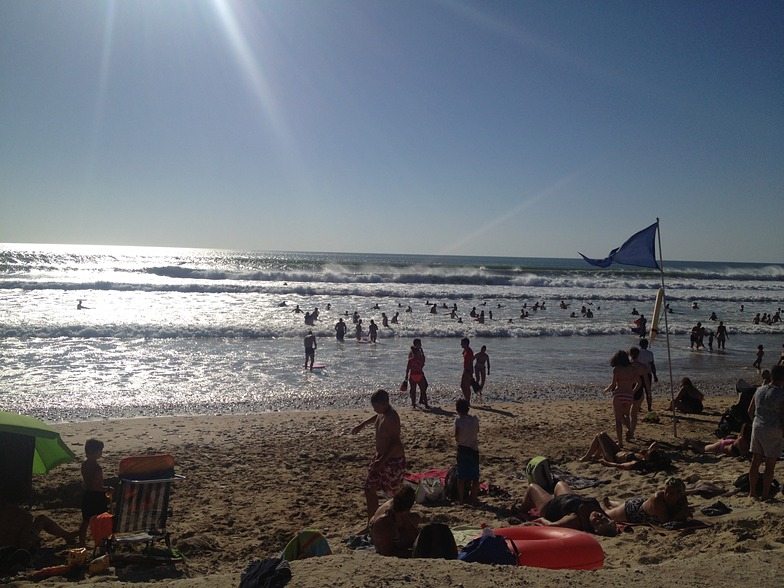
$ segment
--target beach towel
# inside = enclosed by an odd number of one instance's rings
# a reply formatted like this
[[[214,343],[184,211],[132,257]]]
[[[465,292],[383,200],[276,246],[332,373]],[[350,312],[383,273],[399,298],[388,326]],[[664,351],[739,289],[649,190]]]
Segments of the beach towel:
[[[422,481],[428,479],[435,479],[439,480],[445,492],[445,496],[451,500],[456,500],[456,486],[454,486],[454,497],[452,494],[452,489],[447,478],[450,470],[444,469],[434,469],[418,473],[408,473],[404,475],[404,483],[409,485],[416,490]],[[509,497],[509,492],[505,489],[499,486],[480,481],[479,488],[479,494],[493,496],[502,498]]]
[[[694,483],[686,486],[685,494],[690,495],[696,494],[706,498],[710,498],[716,496],[727,494],[726,489],[710,482],[699,480]]]
[[[557,466],[551,466],[551,470],[554,476],[561,481],[563,481],[575,490],[580,490],[599,486],[610,482],[610,480],[606,480],[573,474]]]
[[[668,531],[686,531],[709,528],[713,526],[712,523],[701,521],[696,519],[692,519],[687,521],[672,521],[658,526],[658,528]],[[657,528],[655,525],[654,528]]]
[[[370,539],[370,535],[366,533],[367,534],[356,535],[352,535],[340,541],[345,544],[347,548],[356,551],[368,550],[375,552],[375,547]]]
[[[468,525],[464,525],[462,526],[456,526],[450,528],[455,539],[458,548],[461,549],[482,532],[482,528]]]

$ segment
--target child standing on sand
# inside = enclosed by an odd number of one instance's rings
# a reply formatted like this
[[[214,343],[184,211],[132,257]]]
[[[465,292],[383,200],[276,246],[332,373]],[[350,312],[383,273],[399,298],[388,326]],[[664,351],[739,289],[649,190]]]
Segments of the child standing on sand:
[[[86,535],[91,517],[108,511],[108,502],[107,495],[112,489],[104,485],[102,469],[98,461],[102,456],[104,445],[102,441],[95,439],[88,439],[85,444],[85,451],[86,459],[80,466],[85,488],[82,503],[82,522],[79,532],[80,546],[84,547],[86,543]]]
[[[761,365],[762,359],[764,355],[764,350],[763,345],[758,345],[758,350],[756,354],[756,358],[753,364],[753,367],[757,368],[759,370],[761,369]]]
[[[457,446],[457,480],[458,500],[459,504],[469,503],[474,505],[478,503],[479,479],[479,455],[478,444],[479,422],[477,417],[469,414],[469,403],[465,398],[461,398],[456,401],[456,409],[458,416],[454,423],[455,439]]]

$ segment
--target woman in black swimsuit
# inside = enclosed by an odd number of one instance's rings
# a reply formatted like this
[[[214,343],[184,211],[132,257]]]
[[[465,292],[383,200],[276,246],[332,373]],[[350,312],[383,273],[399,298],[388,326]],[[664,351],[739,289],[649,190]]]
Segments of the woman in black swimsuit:
[[[513,511],[524,516],[532,509],[536,508],[541,516],[540,521],[543,525],[574,529],[603,536],[617,536],[617,526],[612,522],[596,499],[578,495],[564,482],[560,481],[556,484],[553,495],[534,483],[530,484],[521,503],[512,507]]]

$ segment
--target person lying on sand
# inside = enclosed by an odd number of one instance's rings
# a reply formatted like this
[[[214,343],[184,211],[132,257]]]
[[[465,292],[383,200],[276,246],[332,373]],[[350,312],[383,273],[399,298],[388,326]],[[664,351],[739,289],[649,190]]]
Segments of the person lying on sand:
[[[419,515],[410,512],[415,502],[415,490],[410,486],[404,486],[394,497],[380,506],[369,522],[370,538],[378,553],[385,556],[410,557],[414,543],[417,538],[419,531],[418,526],[421,521]]]
[[[646,524],[661,524],[673,521],[683,522],[692,517],[693,509],[688,505],[685,484],[680,478],[670,477],[666,481],[663,489],[656,492],[647,499],[643,497],[634,498],[624,501],[615,501],[605,498],[603,504],[607,515],[613,520],[619,522]]]
[[[744,423],[737,439],[731,437],[719,440],[715,442],[707,444],[695,439],[684,439],[684,445],[697,453],[709,453],[723,455],[729,455],[735,457],[749,457],[750,451],[750,442],[751,428],[748,423]]]
[[[624,470],[645,470],[650,467],[668,460],[659,448],[657,443],[653,442],[648,448],[637,452],[624,450],[604,431],[595,436],[587,453],[579,461],[598,461],[603,465]]]
[[[532,508],[537,508],[541,517],[539,521],[545,525],[564,528],[569,528],[604,536],[615,536],[617,532],[617,527],[609,517],[596,499],[582,496],[577,494],[564,481],[559,481],[556,485],[552,495],[534,482],[529,485],[521,503],[514,505],[512,510],[525,517]]]

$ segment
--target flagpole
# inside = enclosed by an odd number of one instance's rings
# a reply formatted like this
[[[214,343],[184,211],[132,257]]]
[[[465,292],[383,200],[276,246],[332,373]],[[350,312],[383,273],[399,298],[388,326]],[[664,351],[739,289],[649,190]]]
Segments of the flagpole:
[[[673,421],[673,434],[677,439],[677,417],[675,409],[674,394],[674,381],[672,367],[670,341],[670,336],[668,324],[668,314],[665,284],[664,277],[663,258],[661,244],[661,238],[659,222],[658,216],[656,219],[660,258],[659,266],[660,264],[661,285],[663,293],[662,303],[665,322],[665,330],[667,345],[668,364],[670,380],[671,406]]]

